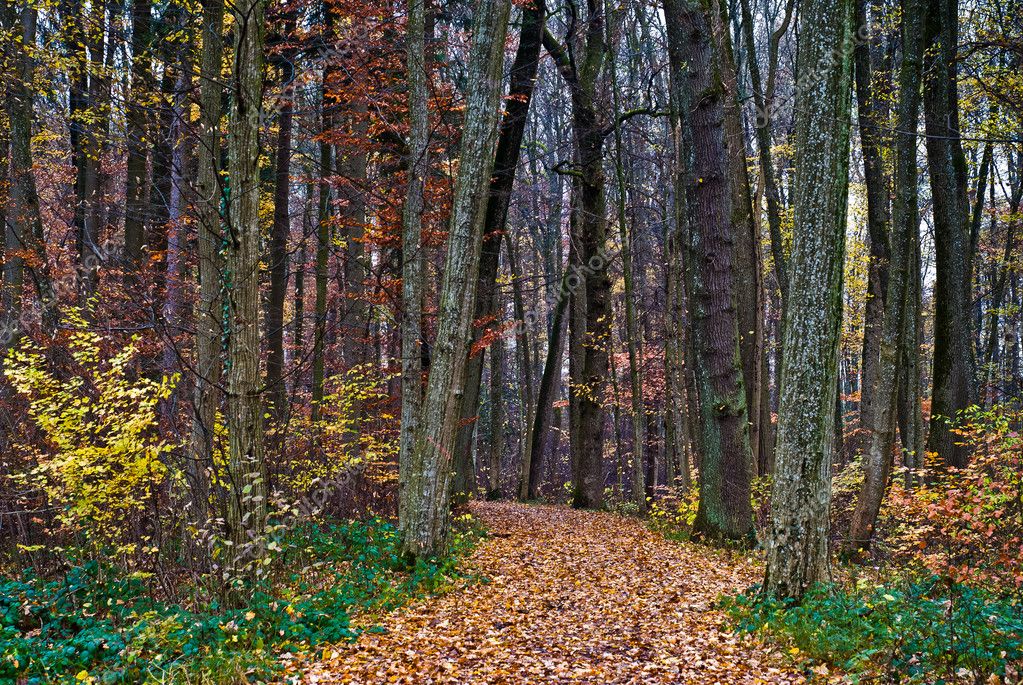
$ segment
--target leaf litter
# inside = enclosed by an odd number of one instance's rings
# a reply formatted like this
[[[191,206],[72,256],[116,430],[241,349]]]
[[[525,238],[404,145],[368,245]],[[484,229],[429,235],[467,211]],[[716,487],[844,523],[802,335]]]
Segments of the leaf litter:
[[[364,633],[355,643],[331,647],[316,654],[322,659],[306,666],[300,682],[313,684],[438,683],[504,684],[537,683],[614,683],[775,684],[807,682],[790,657],[751,636],[731,633],[725,616],[713,606],[720,594],[737,592],[760,580],[761,571],[749,555],[667,540],[637,520],[612,514],[502,502],[474,502],[469,506],[490,532],[465,563],[485,580],[377,618],[382,630]]]

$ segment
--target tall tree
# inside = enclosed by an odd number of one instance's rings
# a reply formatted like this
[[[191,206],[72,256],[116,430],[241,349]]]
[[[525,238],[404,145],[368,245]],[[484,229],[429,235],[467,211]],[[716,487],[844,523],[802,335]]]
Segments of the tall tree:
[[[610,283],[607,254],[606,179],[603,166],[603,148],[606,137],[615,129],[598,114],[597,89],[602,86],[606,53],[603,4],[600,0],[588,0],[585,18],[568,37],[568,48],[546,30],[542,40],[569,88],[572,112],[575,160],[570,174],[573,180],[573,206],[570,264],[575,267],[574,277],[582,280],[581,288],[570,288],[569,321],[570,427],[573,494],[572,505],[579,508],[600,507],[603,497],[604,395],[608,373],[608,343],[610,332]]]
[[[482,240],[484,211],[493,166],[502,83],[503,51],[510,11],[510,0],[483,0],[474,10],[472,40],[468,65],[465,117],[449,230],[447,252],[439,299],[437,333],[422,410],[413,449],[401,466],[406,469],[399,511],[403,553],[410,559],[436,555],[447,543],[452,460],[460,407],[458,392],[463,386],[474,310]]]
[[[288,271],[288,257],[287,244],[290,231],[291,163],[292,150],[293,106],[292,86],[295,75],[294,50],[284,49],[276,55],[275,61],[281,75],[281,100],[278,110],[278,135],[275,153],[274,176],[274,204],[269,253],[270,290],[267,306],[266,322],[268,345],[266,368],[266,383],[273,412],[279,424],[284,418],[287,394],[283,379],[284,355],[285,304],[287,293]],[[288,40],[295,27],[294,12],[289,12],[283,25],[283,40]]]
[[[783,341],[785,351],[780,380],[781,390],[771,521],[767,536],[767,564],[764,589],[773,596],[800,598],[812,584],[829,580],[828,533],[834,422],[848,180],[849,123],[851,86],[850,53],[852,1],[809,0],[802,2],[798,43],[795,133],[794,237],[790,265],[790,282]]]
[[[223,282],[223,239],[221,205],[223,196],[219,171],[221,167],[221,143],[220,126],[223,113],[222,98],[224,90],[222,79],[224,0],[206,0],[203,4],[199,98],[199,124],[195,208],[198,220],[198,266],[199,294],[195,309],[196,328],[195,341],[195,377],[193,385],[193,416],[186,469],[193,491],[193,506],[200,521],[205,522],[210,492],[209,470],[213,468],[213,448],[217,412],[222,400],[220,389],[224,366],[222,357],[223,321],[221,290]],[[136,268],[141,257],[142,224],[137,225],[138,254],[128,253],[129,231],[126,223],[126,257],[129,269]],[[146,203],[142,194],[138,206],[140,212]],[[143,155],[140,174],[144,175],[145,159]]]
[[[878,83],[886,74],[874,68],[870,41],[862,39],[870,30],[867,13],[867,0],[855,0],[855,26],[859,37],[854,48],[855,87],[860,140],[867,194],[867,221],[870,253],[869,257],[867,295],[864,317],[860,424],[867,430],[871,429],[871,414],[878,378],[878,362],[886,304],[889,270],[889,237],[891,218],[891,182],[884,164],[885,141],[882,132],[888,114],[885,93],[876,92]],[[896,309],[902,304],[893,304]]]
[[[975,400],[975,355],[972,330],[971,259],[969,233],[969,209],[966,194],[967,167],[960,136],[958,85],[958,0],[929,0],[924,27],[924,77],[923,98],[928,166],[930,176],[936,262],[933,377],[931,416],[928,446],[946,464],[957,467],[966,466],[970,450],[957,439],[950,422]]]
[[[523,8],[521,34],[510,74],[510,86],[501,123],[494,167],[484,220],[485,233],[482,247],[474,321],[491,321],[495,313],[495,290],[502,239],[505,234],[510,201],[520,157],[524,133],[538,69],[545,10],[543,0],[538,0]],[[471,491],[471,444],[480,391],[483,354],[472,354],[468,362],[465,388],[462,395],[461,424],[456,451],[456,470],[455,493]],[[495,319],[475,335],[478,341],[500,326],[501,322]]]
[[[409,475],[422,411],[422,320],[424,277],[424,256],[422,252],[422,220],[425,184],[429,168],[429,122],[426,63],[426,0],[410,0],[407,33],[407,71],[410,126],[408,184],[402,219],[402,239],[401,384],[401,426],[399,464],[400,510],[405,511]]]
[[[733,225],[732,198],[728,172],[729,164],[724,128],[724,90],[713,54],[710,13],[718,11],[713,3],[702,4],[680,0],[665,0],[665,16],[668,28],[669,54],[677,83],[683,124],[678,173],[684,174],[684,181],[678,184],[685,194],[689,263],[687,286],[700,410],[701,442],[700,499],[695,528],[710,538],[750,541],[754,535],[750,493],[752,460],[735,297],[735,231],[741,228]]]
[[[263,407],[259,361],[260,356],[261,309],[260,305],[259,134],[262,105],[262,75],[264,44],[265,0],[242,0],[231,7],[234,24],[233,59],[229,88],[230,92],[228,158],[230,193],[227,207],[226,304],[229,322],[227,352],[228,481],[230,485],[227,513],[229,532],[236,550],[241,549],[251,533],[262,533],[266,514],[265,465],[263,455]]]
[[[918,217],[916,203],[917,171],[917,143],[915,133],[918,124],[922,51],[921,25],[924,0],[904,0],[902,14],[902,63],[900,67],[896,151],[894,180],[893,227],[885,296],[887,307],[882,323],[876,374],[874,404],[869,413],[867,449],[863,461],[865,476],[853,514],[848,544],[851,552],[868,547],[890,473],[897,411],[899,367],[906,329],[904,317],[916,315],[911,309],[909,281],[913,265],[913,244],[918,238]]]

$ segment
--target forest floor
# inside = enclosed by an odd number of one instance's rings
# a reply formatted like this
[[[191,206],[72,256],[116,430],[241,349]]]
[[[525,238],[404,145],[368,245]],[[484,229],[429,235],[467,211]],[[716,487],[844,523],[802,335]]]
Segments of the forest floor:
[[[470,511],[485,524],[489,534],[466,562],[482,581],[377,618],[373,621],[387,632],[366,632],[352,645],[336,645],[317,653],[322,660],[306,668],[302,683],[467,683],[505,683],[512,685],[535,683],[801,683],[807,681],[790,658],[748,636],[730,633],[724,615],[713,607],[721,593],[739,591],[760,579],[760,571],[747,556],[687,543],[674,543],[647,529],[641,521],[608,513],[583,512],[562,507],[496,503],[473,503]]]

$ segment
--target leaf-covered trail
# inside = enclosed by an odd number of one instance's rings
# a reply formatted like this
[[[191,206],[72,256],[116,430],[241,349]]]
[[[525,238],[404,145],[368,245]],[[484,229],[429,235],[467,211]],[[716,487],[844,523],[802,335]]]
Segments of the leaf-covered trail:
[[[720,593],[748,586],[758,578],[757,572],[738,556],[694,545],[673,543],[646,529],[641,522],[609,514],[575,511],[567,508],[506,503],[474,503],[472,512],[483,520],[491,534],[474,553],[469,563],[489,581],[402,609],[381,619],[386,634],[365,634],[354,644],[326,650],[327,659],[309,668],[303,679],[307,683],[597,683],[804,683],[804,677],[788,669],[782,656],[748,637],[735,636],[724,627],[724,616],[711,606]]]

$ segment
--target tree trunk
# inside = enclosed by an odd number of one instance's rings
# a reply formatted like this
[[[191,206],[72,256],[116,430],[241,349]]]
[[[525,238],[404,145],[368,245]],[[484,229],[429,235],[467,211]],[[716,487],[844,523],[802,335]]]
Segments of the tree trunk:
[[[500,326],[502,322],[493,320],[495,299],[493,295],[496,285],[502,236],[506,232],[507,216],[538,67],[545,13],[543,2],[536,2],[523,9],[523,26],[511,71],[509,91],[501,124],[484,223],[485,233],[482,246],[474,322],[488,322],[474,336],[475,341],[482,339],[490,331]],[[466,492],[470,451],[479,401],[483,356],[481,352],[471,356],[468,362],[465,388],[463,392],[459,433],[455,451],[456,465],[454,493]],[[516,325],[525,327],[524,321]]]
[[[504,434],[505,415],[503,397],[503,371],[505,346],[503,337],[498,337],[490,347],[491,365],[490,392],[491,414],[487,500],[497,500],[501,498],[501,462],[505,447]],[[495,302],[492,306],[498,311],[499,303]],[[496,299],[500,296],[495,292],[491,296]]]
[[[777,179],[771,147],[771,122],[774,109],[773,94],[779,44],[787,30],[793,13],[794,0],[787,0],[782,25],[770,35],[768,49],[768,66],[769,70],[766,87],[762,87],[760,71],[754,38],[755,25],[749,0],[740,0],[743,34],[747,55],[747,60],[756,112],[755,130],[758,149],[758,159],[766,203],[772,255],[784,313],[788,294],[788,272],[781,225],[782,219],[782,201]]]
[[[890,474],[898,403],[899,365],[906,329],[904,317],[916,315],[910,308],[912,288],[907,288],[913,265],[913,243],[918,240],[918,219],[916,203],[917,173],[916,136],[908,133],[917,129],[919,112],[922,45],[921,23],[924,10],[924,0],[905,0],[903,10],[902,62],[899,79],[900,88],[896,129],[901,132],[896,143],[894,217],[885,303],[889,304],[883,320],[879,348],[874,405],[868,414],[870,419],[867,447],[863,462],[865,477],[853,514],[847,550],[853,552],[869,549],[877,517]]]
[[[960,139],[959,110],[956,78],[957,64],[958,0],[929,0],[924,28],[925,37],[923,102],[925,115],[926,144],[933,210],[936,262],[933,382],[931,416],[928,449],[937,453],[945,465],[964,467],[969,459],[969,450],[952,431],[950,422],[955,420],[959,412],[974,402],[975,360],[973,347],[968,212],[966,193],[966,163]]]
[[[734,251],[736,227],[733,220],[724,127],[724,88],[713,55],[710,13],[716,11],[713,5],[701,6],[695,3],[665,0],[665,13],[669,34],[669,57],[679,88],[683,127],[678,173],[685,174],[683,184],[687,209],[689,264],[687,287],[694,340],[694,359],[700,406],[702,459],[700,471],[700,500],[695,527],[705,537],[750,542],[754,536],[750,499],[751,455],[735,296]]]
[[[524,501],[538,498],[542,472],[542,465],[547,436],[552,420],[552,408],[561,374],[564,344],[565,314],[569,302],[568,281],[570,270],[566,268],[559,288],[550,329],[548,333],[548,348],[537,394],[536,407],[532,414],[533,421],[529,432],[526,437],[526,444],[520,477],[519,499]]]
[[[743,275],[733,281],[743,379],[746,397],[749,437],[753,471],[759,460],[761,421],[761,375],[764,337],[762,276],[759,233],[755,219],[747,161],[746,141],[739,96],[738,78],[729,28],[727,2],[721,1],[719,11],[710,11],[709,16],[723,93],[723,120],[728,163],[728,173],[731,197],[731,221],[733,242],[733,273]]]
[[[868,282],[864,318],[860,420],[861,427],[872,431],[871,416],[875,388],[879,383],[878,368],[883,322],[885,316],[889,273],[889,238],[891,218],[890,197],[891,185],[883,159],[884,140],[881,131],[887,118],[882,95],[874,93],[875,71],[871,62],[871,44],[867,41],[858,40],[853,50],[857,111],[867,197],[867,220],[870,253],[868,271]],[[854,26],[861,35],[869,29],[866,0],[855,0]],[[888,398],[884,397],[880,401],[887,404]]]
[[[278,65],[281,71],[281,101],[279,109],[278,136],[275,154],[274,183],[274,207],[270,238],[269,261],[270,290],[267,311],[267,343],[266,382],[272,414],[277,424],[281,424],[286,416],[287,392],[283,381],[284,361],[284,316],[288,277],[288,239],[290,231],[291,161],[293,107],[291,90],[294,77],[293,54],[289,52],[282,55]],[[285,35],[292,33],[295,25],[294,15],[290,14],[284,25]]]
[[[329,178],[333,171],[332,144],[322,138],[319,142],[319,189],[314,278],[315,284],[311,402],[311,420],[314,425],[318,423],[321,417],[326,367],[328,271],[329,249],[331,236],[332,200]],[[325,65],[321,87],[321,127],[324,133],[333,129],[333,107],[328,102],[328,93],[336,71],[334,65],[329,62]],[[334,39],[333,23],[335,19],[333,7],[329,2],[323,2],[324,22],[323,30],[325,39],[328,44]]]
[[[125,215],[123,261],[127,283],[134,283],[133,277],[141,266],[149,196],[147,180],[148,136],[148,108],[145,104],[152,87],[151,29],[152,15],[152,0],[132,0],[132,40],[131,87],[126,108],[126,145],[127,149],[125,199]],[[203,149],[214,133],[203,125],[199,135],[201,140],[198,151],[199,162],[200,202],[210,202],[203,192],[201,184],[218,155],[216,151]],[[214,2],[214,6],[204,6],[202,69],[209,69],[210,51],[220,54],[220,36],[216,36],[216,46],[207,42],[213,27],[205,22],[216,11],[222,16],[223,6]],[[202,121],[206,125],[204,104],[206,91],[217,90],[218,99],[215,105],[219,113],[220,106],[218,81],[219,75],[219,60],[217,74],[212,83],[207,79],[208,71],[203,72],[204,77],[200,87],[200,105]],[[214,189],[215,197],[219,200],[219,192]],[[217,25],[222,27],[222,17]]]
[[[805,0],[800,7],[802,15],[798,44],[797,74],[813,80],[796,93],[794,231],[788,309],[785,317],[778,432],[771,522],[767,538],[767,565],[764,588],[768,595],[800,599],[812,584],[830,579],[828,544],[833,440],[848,182],[850,91],[850,63],[852,4],[849,0]]]
[[[203,4],[202,52],[199,89],[200,129],[197,156],[196,209],[198,221],[198,262],[199,296],[196,308],[196,368],[193,399],[193,416],[187,471],[198,521],[205,524],[210,495],[209,470],[213,468],[213,442],[216,431],[216,414],[221,402],[223,316],[221,294],[223,271],[221,204],[223,196],[219,171],[221,143],[220,128],[223,88],[220,75],[222,66],[224,9],[222,0],[209,0]],[[136,237],[129,236],[126,224],[126,269],[140,264],[144,215],[136,214],[139,224],[131,230],[138,232]],[[139,189],[140,212],[146,205],[145,192]],[[138,239],[137,252],[129,252],[129,240]],[[139,181],[143,181],[145,161],[143,156]]]
[[[46,240],[33,168],[32,143],[32,132],[34,116],[31,87],[34,77],[35,65],[32,52],[23,49],[17,62],[17,77],[9,84],[7,105],[10,130],[11,160],[10,218],[11,226],[6,232],[4,299],[6,321],[5,340],[10,344],[23,333],[20,316],[22,312],[23,279],[26,271],[35,288],[40,305],[44,333],[49,336],[55,334],[59,319],[59,312],[46,249]],[[35,45],[38,10],[25,5],[20,12],[20,18],[12,22],[16,31],[20,32],[22,46]],[[14,251],[30,253],[31,259],[10,256]]]
[[[399,456],[399,508],[402,513],[411,510],[420,494],[409,490],[416,441],[422,417],[423,386],[422,373],[422,315],[425,259],[422,250],[422,215],[424,207],[424,190],[429,167],[429,119],[425,46],[426,24],[426,0],[409,0],[407,71],[410,127],[408,185],[402,220],[401,272],[402,276],[401,345],[401,426]],[[399,522],[404,534],[408,518],[405,514]]]
[[[264,38],[264,0],[242,0],[232,7],[235,30],[229,121],[228,154],[229,158],[230,200],[227,213],[227,309],[229,320],[227,391],[229,452],[228,463],[230,488],[227,521],[236,555],[251,537],[262,533],[266,515],[265,466],[263,455],[263,404],[260,392],[260,317],[259,133],[261,109]],[[259,553],[256,545],[251,553]]]
[[[606,249],[607,231],[604,170],[602,150],[605,137],[611,132],[598,117],[595,98],[597,82],[603,70],[606,49],[603,32],[604,17],[600,3],[591,3],[586,21],[583,56],[577,63],[547,30],[542,40],[569,86],[572,106],[574,145],[578,168],[573,171],[573,206],[577,244],[579,273],[582,278],[581,290],[573,290],[573,295],[582,306],[579,317],[574,317],[569,351],[577,350],[582,359],[570,366],[571,390],[577,409],[573,464],[573,506],[577,508],[598,508],[602,504],[604,481],[603,466],[604,396],[608,371],[608,336],[610,332],[610,282]]]
[[[502,83],[503,51],[510,10],[509,0],[483,0],[474,10],[472,43],[467,71],[468,88],[458,175],[455,185],[446,257],[438,308],[438,328],[422,410],[421,423],[416,433],[414,447],[404,463],[406,474],[399,512],[403,554],[410,559],[431,557],[443,551],[447,541],[452,463],[468,350],[470,345],[482,240],[485,205],[493,166]]]

